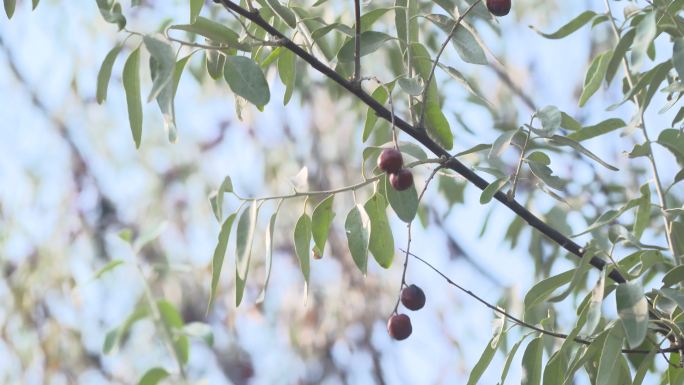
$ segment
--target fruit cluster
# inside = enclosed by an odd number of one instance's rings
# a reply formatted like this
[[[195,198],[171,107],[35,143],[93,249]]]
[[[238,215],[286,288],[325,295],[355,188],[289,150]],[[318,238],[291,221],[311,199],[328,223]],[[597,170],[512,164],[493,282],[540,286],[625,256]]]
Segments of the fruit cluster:
[[[409,316],[405,314],[393,314],[388,321],[387,326],[389,335],[396,340],[403,340],[409,337],[412,332],[412,326]],[[404,288],[401,293],[401,302],[407,309],[415,311],[424,307],[426,299],[424,292],[417,285],[413,284]]]
[[[402,191],[410,188],[413,184],[413,177],[411,171],[403,167],[403,160],[401,152],[396,149],[390,148],[388,149],[384,149],[378,158],[377,164],[379,169],[389,174],[389,179],[390,183],[395,190]]]

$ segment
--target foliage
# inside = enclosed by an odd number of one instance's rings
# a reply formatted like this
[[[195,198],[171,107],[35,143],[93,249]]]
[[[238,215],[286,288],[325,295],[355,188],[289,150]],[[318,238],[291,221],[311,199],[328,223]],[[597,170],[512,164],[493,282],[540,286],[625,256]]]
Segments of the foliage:
[[[320,0],[313,4],[273,0],[219,1],[210,7],[201,1],[189,1],[189,21],[174,20],[158,34],[128,30],[126,15],[142,1],[127,7],[116,1],[96,1],[103,19],[117,28],[122,38],[104,58],[97,80],[96,102],[106,102],[115,61],[126,55],[121,76],[134,146],[143,146],[143,102],[156,101],[170,142],[175,142],[183,127],[177,128],[174,101],[182,74],[189,68],[206,84],[217,83],[233,92],[238,117],[253,108],[262,111],[278,101],[272,99],[274,73],[284,85],[283,104],[291,104],[323,76],[325,89],[334,98],[353,98],[353,118],[363,130],[351,140],[367,143],[359,159],[363,164],[355,184],[317,191],[297,185],[287,194],[243,198],[229,175],[210,197],[212,211],[221,226],[211,264],[212,274],[207,312],[212,312],[231,233],[235,227],[235,304],[240,305],[245,298],[256,232],[266,232],[265,282],[260,288],[259,302],[264,299],[271,270],[274,231],[290,231],[289,241],[309,292],[313,262],[326,256],[326,244],[336,225],[345,232],[348,257],[364,276],[369,272],[369,251],[378,266],[388,270],[395,262],[395,234],[390,223],[403,222],[408,226],[408,241],[402,253],[409,260],[412,224],[429,216],[423,197],[436,177],[449,211],[462,200],[463,178],[481,190],[480,205],[497,200],[516,214],[504,236],[514,247],[529,250],[537,283],[526,292],[521,320],[499,308],[503,320],[471,373],[469,383],[477,383],[498,351],[508,355],[500,377],[503,384],[512,361],[523,342],[523,384],[572,383],[580,369],[596,384],[637,383],[651,369],[671,384],[681,383],[682,369],[672,366],[659,373],[653,366],[655,350],[676,359],[682,348],[684,226],[681,182],[684,178],[684,108],[679,101],[684,92],[684,36],[683,1],[630,2],[622,16],[612,12],[610,0],[602,12],[587,10],[552,32],[537,31],[540,39],[559,40],[590,28],[594,47],[576,102],[581,109],[599,105],[598,91],[616,81],[623,94],[604,104],[600,122],[584,122],[582,110],[564,111],[555,105],[530,106],[524,90],[512,88],[532,111],[528,116],[503,117],[503,108],[487,100],[474,74],[477,66],[492,66],[506,83],[513,84],[503,65],[492,58],[481,31],[499,29],[482,1],[441,0],[433,2],[413,0],[366,4],[360,19],[326,11],[347,5]],[[135,310],[122,325],[109,333],[102,350],[112,351],[135,322],[151,316],[177,364],[177,372],[153,367],[140,378],[140,384],[155,384],[168,376],[186,376],[190,335],[213,339],[205,324],[185,324],[174,304],[155,298],[147,286],[144,307]],[[450,116],[460,110],[450,100],[451,79],[468,95],[469,106],[481,106],[498,123],[496,136],[467,149],[459,139],[476,130]],[[395,191],[384,174],[373,166],[382,148],[399,148],[407,168],[417,174],[426,166],[432,167],[426,178],[405,191]],[[578,310],[574,326],[566,335],[558,331],[557,304],[572,302]],[[597,144],[601,139],[629,143],[634,149],[623,157],[607,156]],[[652,127],[643,116],[649,111],[675,114],[669,127]],[[465,64],[457,69],[441,61],[444,50],[453,49]],[[296,211],[298,219],[287,229],[276,221],[283,209]],[[602,313],[602,303],[614,292],[614,316]],[[606,270],[595,285],[587,278],[593,268]],[[602,180],[604,173],[621,173],[622,184]],[[125,263],[117,260],[103,267],[97,278]],[[15,1],[4,1],[6,15],[13,17]],[[572,268],[558,273],[566,254],[572,261]],[[238,202],[238,210],[228,211],[227,200]],[[147,241],[130,244],[137,254]],[[509,324],[522,326],[517,339]],[[589,175],[588,181],[576,180],[574,173]],[[571,162],[570,171],[557,166]],[[406,262],[400,287],[405,285]],[[517,341],[509,350],[508,337]],[[278,200],[276,209],[266,203]],[[427,255],[431,250],[412,251]],[[262,211],[270,220],[260,220]]]

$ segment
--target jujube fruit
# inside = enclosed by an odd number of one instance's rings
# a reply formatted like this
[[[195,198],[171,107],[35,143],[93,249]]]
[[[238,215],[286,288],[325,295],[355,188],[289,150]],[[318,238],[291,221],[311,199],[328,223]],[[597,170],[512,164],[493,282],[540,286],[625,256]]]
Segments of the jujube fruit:
[[[425,304],[426,300],[425,294],[419,287],[414,284],[404,288],[401,293],[401,303],[407,308],[414,311],[423,308]]]
[[[398,172],[402,168],[403,164],[403,160],[401,152],[396,149],[392,148],[388,148],[383,150],[378,158],[377,162],[379,169],[387,173],[392,174]]]
[[[406,314],[394,314],[389,318],[387,325],[388,332],[391,337],[396,340],[403,340],[407,338],[411,335],[412,331],[412,327],[410,319]]]
[[[401,191],[405,190],[409,188],[413,185],[413,177],[411,172],[407,169],[402,169],[395,173],[389,175],[389,180],[390,178],[390,183],[395,190]]]
[[[486,5],[490,13],[496,16],[503,16],[507,15],[510,11],[511,7],[511,0],[487,0]]]

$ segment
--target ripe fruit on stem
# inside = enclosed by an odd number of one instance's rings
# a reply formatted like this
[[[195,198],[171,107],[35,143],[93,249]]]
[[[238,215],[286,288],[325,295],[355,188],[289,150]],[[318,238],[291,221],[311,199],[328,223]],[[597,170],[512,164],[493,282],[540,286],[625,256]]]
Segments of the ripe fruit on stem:
[[[392,174],[398,172],[402,168],[403,164],[403,160],[401,152],[396,149],[392,148],[387,148],[389,149],[384,149],[378,158],[377,163],[379,169],[387,173]]]
[[[396,173],[390,174],[389,179],[390,177],[390,182],[392,186],[395,190],[401,191],[405,190],[409,188],[413,185],[413,177],[411,172],[407,169],[401,169]]]
[[[507,15],[510,11],[511,7],[511,0],[486,0],[486,4],[488,9],[493,15],[498,16],[503,16]]]
[[[412,331],[412,327],[410,319],[406,314],[395,314],[390,317],[387,326],[388,332],[391,337],[396,340],[403,340],[407,338],[411,335]]]
[[[414,284],[404,288],[401,293],[401,303],[407,308],[414,311],[423,308],[425,304],[426,298],[424,292],[419,287]]]

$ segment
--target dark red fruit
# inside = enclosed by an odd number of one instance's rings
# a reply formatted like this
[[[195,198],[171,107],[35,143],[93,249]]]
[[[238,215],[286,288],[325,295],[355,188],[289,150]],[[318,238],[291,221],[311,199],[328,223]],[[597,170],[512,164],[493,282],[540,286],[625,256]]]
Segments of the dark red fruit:
[[[401,296],[401,301],[404,306],[409,309],[415,311],[420,309],[424,307],[426,300],[425,294],[419,287],[414,284],[402,289]]]
[[[413,177],[411,172],[407,169],[401,169],[396,173],[390,174],[389,179],[390,177],[390,182],[392,186],[395,190],[401,191],[405,190],[409,188],[413,185]]]
[[[403,164],[403,160],[401,152],[392,148],[384,149],[378,158],[377,162],[379,169],[387,173],[392,174],[398,172],[402,168]]]
[[[410,319],[406,314],[396,314],[391,316],[388,322],[387,326],[388,332],[391,337],[396,340],[403,340],[407,338],[411,335],[412,331],[412,327]]]
[[[498,16],[503,16],[507,15],[510,11],[511,7],[511,0],[487,0],[486,3],[488,9],[493,15]]]

